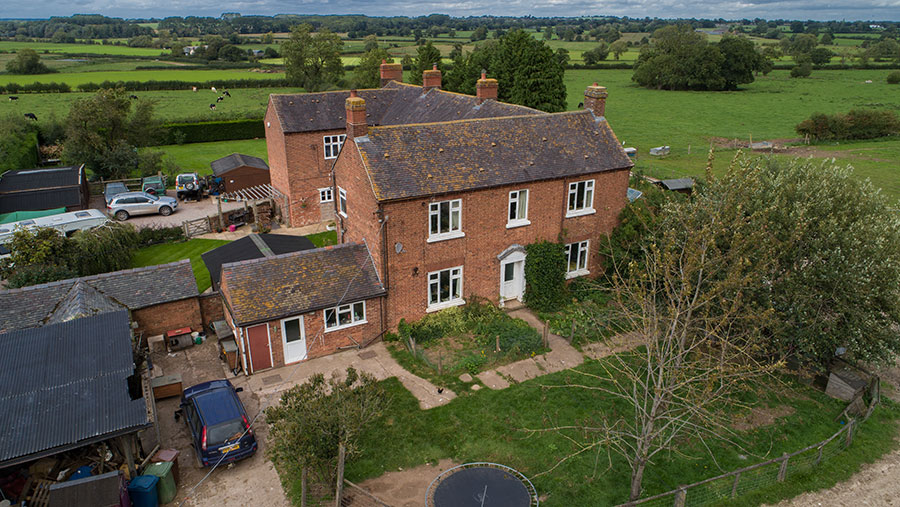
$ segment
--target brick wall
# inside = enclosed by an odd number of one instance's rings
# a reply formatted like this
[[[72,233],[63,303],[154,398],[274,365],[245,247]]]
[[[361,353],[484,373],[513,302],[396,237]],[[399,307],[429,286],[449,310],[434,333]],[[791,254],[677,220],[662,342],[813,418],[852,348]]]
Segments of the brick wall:
[[[132,319],[139,324],[136,333],[142,333],[144,337],[163,334],[167,331],[185,327],[189,327],[194,331],[202,331],[204,322],[202,316],[199,298],[193,297],[186,299],[152,306],[132,311]]]
[[[226,192],[232,192],[243,189],[270,183],[270,173],[266,170],[253,167],[243,166],[234,169],[226,173],[222,176],[224,181]]]
[[[601,265],[597,252],[599,243],[616,226],[619,213],[626,203],[626,193],[629,174],[628,170],[600,173],[589,176],[531,183],[442,196],[433,200],[462,198],[462,227],[465,237],[428,244],[428,199],[422,199],[382,204],[387,220],[385,227],[387,250],[382,252],[382,241],[371,239],[379,236],[377,218],[369,211],[375,199],[356,193],[362,191],[360,180],[352,171],[354,164],[341,158],[341,170],[336,172],[337,184],[348,186],[348,217],[345,222],[344,242],[366,238],[380,269],[382,256],[386,256],[388,293],[386,321],[389,329],[395,329],[401,318],[413,321],[425,316],[427,304],[427,280],[429,272],[463,265],[463,297],[476,295],[498,302],[500,287],[500,263],[497,256],[510,246],[517,244],[524,246],[540,240],[556,241],[560,237],[567,243],[591,240],[588,268],[592,277],[600,273]],[[594,214],[572,218],[565,218],[569,182],[595,179]],[[531,225],[507,229],[508,195],[511,190],[529,189],[528,217]],[[395,252],[398,243],[403,247],[400,253]]]
[[[222,300],[221,295],[216,292],[199,295],[199,302],[202,322],[205,329],[209,330],[209,326],[213,321],[222,320],[225,318],[224,306]]]
[[[351,140],[345,147],[352,152],[340,157],[334,167],[336,186],[344,189],[347,193],[347,218],[337,215],[339,241],[343,243],[363,243],[367,244],[372,255],[375,267],[384,282],[384,277],[381,250],[381,242],[380,227],[376,213],[378,207],[370,182],[355,145]],[[394,223],[386,223],[385,228],[394,227]],[[343,236],[342,240],[340,233],[343,229]],[[338,191],[335,187],[336,197]]]
[[[284,133],[271,105],[266,114],[266,141],[270,167],[272,185],[288,197],[288,209],[284,211],[285,218],[292,227],[313,224],[332,217],[323,214],[320,206],[318,188],[331,187],[330,173],[334,159],[324,159],[324,136],[344,134],[344,129],[303,133]]]

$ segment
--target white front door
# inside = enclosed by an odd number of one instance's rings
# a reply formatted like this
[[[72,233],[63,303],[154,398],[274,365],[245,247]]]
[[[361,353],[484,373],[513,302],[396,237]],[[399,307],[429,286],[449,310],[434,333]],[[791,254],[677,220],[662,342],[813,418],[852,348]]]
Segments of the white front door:
[[[303,316],[293,318],[282,320],[282,333],[284,345],[284,363],[287,364],[306,359],[307,355],[307,350],[305,338],[305,330]]]
[[[500,292],[501,300],[522,299],[524,288],[524,260],[517,260],[501,263],[501,283]]]

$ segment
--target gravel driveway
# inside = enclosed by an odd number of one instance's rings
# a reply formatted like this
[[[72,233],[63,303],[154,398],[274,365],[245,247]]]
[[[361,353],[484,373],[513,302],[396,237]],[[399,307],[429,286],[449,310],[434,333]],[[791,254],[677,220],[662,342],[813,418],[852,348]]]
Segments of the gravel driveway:
[[[167,217],[156,214],[136,216],[128,219],[127,223],[133,224],[136,228],[181,226],[182,222],[207,216],[216,215],[217,211],[216,198],[208,197],[200,201],[179,201],[176,211]],[[103,196],[93,196],[91,203],[92,207],[106,212]],[[223,212],[243,207],[243,203],[231,201],[222,203]],[[175,190],[168,190],[166,196],[175,197]]]

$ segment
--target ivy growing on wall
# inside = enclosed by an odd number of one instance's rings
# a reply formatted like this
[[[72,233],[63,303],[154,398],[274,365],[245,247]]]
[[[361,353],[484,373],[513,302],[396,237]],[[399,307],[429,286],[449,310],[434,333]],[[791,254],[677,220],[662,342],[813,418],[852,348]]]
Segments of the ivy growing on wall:
[[[554,311],[567,302],[568,296],[568,289],[565,282],[566,266],[565,246],[561,244],[543,241],[526,246],[527,260],[525,267],[526,288],[524,298],[525,303],[530,307],[538,311]]]

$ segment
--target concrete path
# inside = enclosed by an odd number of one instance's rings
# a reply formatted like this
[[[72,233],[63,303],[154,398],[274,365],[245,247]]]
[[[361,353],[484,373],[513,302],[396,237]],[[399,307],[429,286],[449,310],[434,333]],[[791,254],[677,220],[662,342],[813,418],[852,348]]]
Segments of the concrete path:
[[[293,228],[281,227],[274,223],[271,233],[283,235],[304,236],[316,233],[327,231],[327,222],[323,222],[306,226]],[[214,232],[196,236],[197,238],[227,240],[231,241],[248,236],[252,232],[250,226],[244,226],[236,229],[234,232],[226,231],[219,233]]]
[[[632,333],[619,334],[607,340],[600,342],[589,343],[582,347],[583,353],[591,359],[598,359],[629,350],[641,344],[641,339],[639,333],[631,332]]]
[[[575,367],[583,363],[585,357],[564,339],[554,334],[548,334],[548,341],[551,350],[544,354],[512,363],[476,375],[490,389],[503,389],[507,387],[513,382],[520,382],[548,374]],[[522,308],[508,313],[512,317],[522,319],[542,334],[544,327],[544,323],[528,309]]]
[[[443,387],[440,393],[438,387],[426,380],[414,375],[401,367],[391,356],[384,343],[380,342],[361,350],[353,349],[293,365],[255,374],[247,379],[247,384],[250,390],[270,402],[276,402],[281,392],[297,384],[302,383],[316,373],[321,373],[327,377],[335,376],[340,377],[344,375],[348,367],[352,366],[359,371],[369,373],[379,380],[395,377],[417,398],[422,409],[427,409],[446,404],[456,397],[455,393]]]

